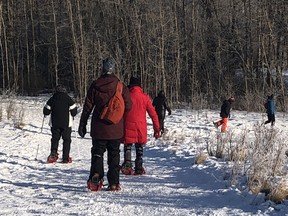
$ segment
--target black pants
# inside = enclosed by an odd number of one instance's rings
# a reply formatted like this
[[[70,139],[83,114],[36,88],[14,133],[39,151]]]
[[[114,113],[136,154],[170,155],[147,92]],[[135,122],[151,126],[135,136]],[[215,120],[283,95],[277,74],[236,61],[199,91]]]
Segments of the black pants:
[[[143,144],[137,143],[135,143],[136,154],[135,165],[135,171],[142,171],[143,161]],[[124,164],[127,163],[131,163],[131,156],[132,144],[125,144],[124,147]]]
[[[271,122],[271,126],[273,126],[275,122],[275,114],[268,114],[268,120],[264,122],[266,123],[264,124],[267,124]]]
[[[63,150],[62,159],[64,160],[68,160],[71,146],[71,127],[63,128],[61,128],[51,127],[52,138],[51,139],[51,152],[55,153],[58,151],[59,141],[62,136],[63,142]]]
[[[103,156],[107,148],[108,156],[107,160],[108,166],[107,178],[109,185],[118,184],[119,184],[120,158],[120,140],[92,140],[91,159],[91,164],[89,180],[91,180],[91,179],[95,173],[99,174],[100,179],[104,179],[104,166],[103,161],[104,159]]]
[[[164,133],[164,119],[165,117],[161,115],[158,115],[159,125],[160,125],[161,133]]]

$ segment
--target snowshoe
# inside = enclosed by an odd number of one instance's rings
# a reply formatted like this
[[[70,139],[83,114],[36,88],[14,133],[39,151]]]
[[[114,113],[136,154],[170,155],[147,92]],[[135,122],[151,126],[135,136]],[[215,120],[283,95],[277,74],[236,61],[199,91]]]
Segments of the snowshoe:
[[[112,184],[114,185],[109,185],[108,188],[109,191],[120,191],[121,189],[120,184]]]
[[[130,163],[125,163],[127,164],[123,164],[121,170],[121,172],[125,175],[131,175],[135,172],[134,171],[132,167],[132,164]]]
[[[62,161],[62,163],[72,163],[72,157],[69,157],[69,158]]]
[[[58,153],[55,153],[53,152],[48,156],[47,161],[49,163],[55,163],[58,159]]]
[[[141,170],[135,170],[134,175],[141,175],[146,174],[145,168],[143,167],[142,166]]]
[[[99,179],[99,174],[97,173],[95,173],[91,180],[88,180],[87,183],[87,188],[92,191],[101,191],[103,186],[103,180],[101,179]]]

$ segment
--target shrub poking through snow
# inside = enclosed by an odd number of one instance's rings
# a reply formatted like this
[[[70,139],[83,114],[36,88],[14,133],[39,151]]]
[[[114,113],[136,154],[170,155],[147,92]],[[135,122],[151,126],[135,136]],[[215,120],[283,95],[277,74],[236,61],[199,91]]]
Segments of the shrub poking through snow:
[[[0,123],[3,119],[3,109],[1,104],[0,109]]]
[[[248,178],[247,185],[249,190],[254,194],[265,193],[266,198],[277,203],[282,202],[283,200],[288,198],[288,183],[284,184],[282,180],[287,175],[287,171],[285,165],[287,158],[285,152],[287,148],[287,145],[285,141],[285,137],[278,129],[267,127],[263,127],[263,125],[255,124],[254,127],[254,135],[252,139],[247,138],[247,133],[243,133],[238,141],[238,145],[231,153],[231,160],[234,162],[232,171],[235,175],[236,166],[239,170],[240,163],[242,168],[242,174]],[[240,161],[244,161],[241,165]],[[239,171],[237,175],[241,174]]]
[[[8,103],[6,108],[7,118],[9,120],[12,118],[15,113],[15,102],[12,100],[11,99]]]
[[[194,162],[196,164],[201,164],[205,162],[208,158],[208,157],[205,153],[201,152],[197,155],[196,156]]]
[[[267,199],[268,199],[278,204],[282,203],[283,201],[288,199],[288,183],[286,181],[282,181],[272,189],[271,193],[268,194]]]
[[[19,111],[17,117],[16,115],[13,121],[14,123],[14,127],[18,129],[23,129],[24,125],[25,127],[24,118],[24,110],[23,105],[22,107]]]

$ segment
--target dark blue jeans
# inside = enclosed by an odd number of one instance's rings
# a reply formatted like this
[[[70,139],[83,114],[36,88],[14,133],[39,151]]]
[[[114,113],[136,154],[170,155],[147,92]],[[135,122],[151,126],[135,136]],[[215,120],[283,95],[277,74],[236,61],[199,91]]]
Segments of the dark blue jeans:
[[[105,151],[107,150],[108,155],[107,159],[108,169],[107,176],[108,184],[111,185],[115,184],[119,184],[119,173],[121,168],[119,164],[120,162],[120,140],[92,140],[91,159],[91,164],[89,180],[91,180],[91,179],[95,173],[99,174],[100,179],[104,179],[104,165],[103,160],[104,160],[103,156]]]

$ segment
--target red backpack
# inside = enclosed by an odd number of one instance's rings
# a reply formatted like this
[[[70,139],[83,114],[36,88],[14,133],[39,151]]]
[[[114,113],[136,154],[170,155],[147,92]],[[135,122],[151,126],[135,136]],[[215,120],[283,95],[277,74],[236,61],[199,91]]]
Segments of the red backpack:
[[[100,116],[100,119],[106,120],[108,122],[113,124],[117,124],[122,118],[124,114],[125,107],[124,98],[123,100],[122,93],[123,85],[119,80],[118,82],[115,93],[112,97],[104,107]]]

